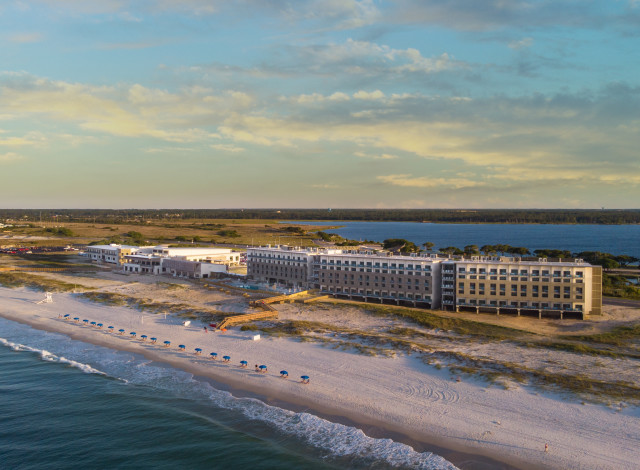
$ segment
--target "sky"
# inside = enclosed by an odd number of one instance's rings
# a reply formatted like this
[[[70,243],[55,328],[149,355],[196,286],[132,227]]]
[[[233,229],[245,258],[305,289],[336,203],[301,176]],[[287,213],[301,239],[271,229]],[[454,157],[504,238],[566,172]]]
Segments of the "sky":
[[[3,0],[0,4],[0,208],[639,208],[640,188],[640,0],[82,0]]]

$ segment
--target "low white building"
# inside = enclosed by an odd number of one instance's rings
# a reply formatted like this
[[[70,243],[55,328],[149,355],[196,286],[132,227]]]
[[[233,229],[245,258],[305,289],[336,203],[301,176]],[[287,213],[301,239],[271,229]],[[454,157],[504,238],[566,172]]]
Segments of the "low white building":
[[[111,244],[109,245],[90,245],[84,250],[91,261],[98,263],[107,263],[111,264],[122,265],[126,256],[136,253],[140,250],[140,247],[115,244]]]
[[[241,253],[232,251],[231,249],[194,247],[195,248],[183,247],[169,247],[165,245],[160,245],[152,248],[151,254],[165,258],[178,259],[188,261],[199,261],[203,262],[223,264],[231,266],[240,264],[240,257]]]
[[[160,257],[149,254],[132,254],[126,256],[122,265],[123,267],[123,271],[127,273],[159,274],[161,273],[161,267],[163,259]]]

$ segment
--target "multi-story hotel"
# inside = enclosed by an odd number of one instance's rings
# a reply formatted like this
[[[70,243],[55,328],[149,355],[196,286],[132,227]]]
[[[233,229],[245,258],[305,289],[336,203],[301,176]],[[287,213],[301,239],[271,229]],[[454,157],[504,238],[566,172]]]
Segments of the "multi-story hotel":
[[[545,311],[557,312],[561,316],[581,317],[585,314],[601,314],[602,300],[602,267],[593,266],[580,260],[550,262],[545,259],[533,261],[510,258],[489,258],[477,257],[470,260],[453,260],[443,263],[442,286],[442,308],[446,310],[526,314],[537,314],[540,318]]]
[[[524,315],[582,318],[586,315],[600,314],[602,302],[601,287],[601,268],[578,260],[553,262],[542,259],[533,260],[513,258],[474,257],[470,259],[457,259],[428,255],[399,256],[386,253],[366,253],[338,250],[304,249],[278,246],[247,249],[247,274],[252,278],[268,282],[279,283],[298,288],[317,288],[322,292],[337,297],[363,301],[457,311],[487,312]]]

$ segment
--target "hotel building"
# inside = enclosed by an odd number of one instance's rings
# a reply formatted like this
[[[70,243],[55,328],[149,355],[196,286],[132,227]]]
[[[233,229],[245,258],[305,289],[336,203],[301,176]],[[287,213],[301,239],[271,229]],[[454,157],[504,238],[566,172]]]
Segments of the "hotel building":
[[[442,308],[446,310],[465,311],[526,314],[537,314],[540,318],[544,312],[557,312],[561,316],[581,317],[585,314],[601,314],[602,302],[602,267],[593,266],[580,260],[550,262],[543,258],[536,261],[523,260],[516,258],[491,258],[475,257],[470,260],[448,260],[443,266],[442,289]]]
[[[355,251],[308,249],[276,246],[272,247],[248,248],[247,253],[247,275],[255,279],[302,289],[315,288],[326,294],[345,299],[455,311],[488,312],[499,314],[531,315],[540,317],[579,318],[602,313],[602,278],[601,267],[591,265],[580,260],[562,261],[549,261],[545,259],[535,259],[476,257],[469,259],[457,259],[428,255],[401,256],[384,253],[363,253]]]

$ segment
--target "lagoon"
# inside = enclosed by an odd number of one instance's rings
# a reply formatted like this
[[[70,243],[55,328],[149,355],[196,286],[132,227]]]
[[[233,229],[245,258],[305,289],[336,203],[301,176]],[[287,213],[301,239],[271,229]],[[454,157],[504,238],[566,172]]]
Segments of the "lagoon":
[[[336,229],[327,229],[327,233],[335,233],[347,239],[381,241],[391,238],[402,238],[420,245],[426,242],[433,242],[436,249],[451,246],[462,247],[473,244],[477,246],[503,244],[526,247],[532,252],[537,249],[555,249],[568,250],[574,253],[589,251],[598,251],[620,255],[628,255],[640,258],[640,225],[572,225],[490,224],[445,224],[402,222],[353,222],[349,221],[303,222],[290,221],[286,223],[341,227]]]

